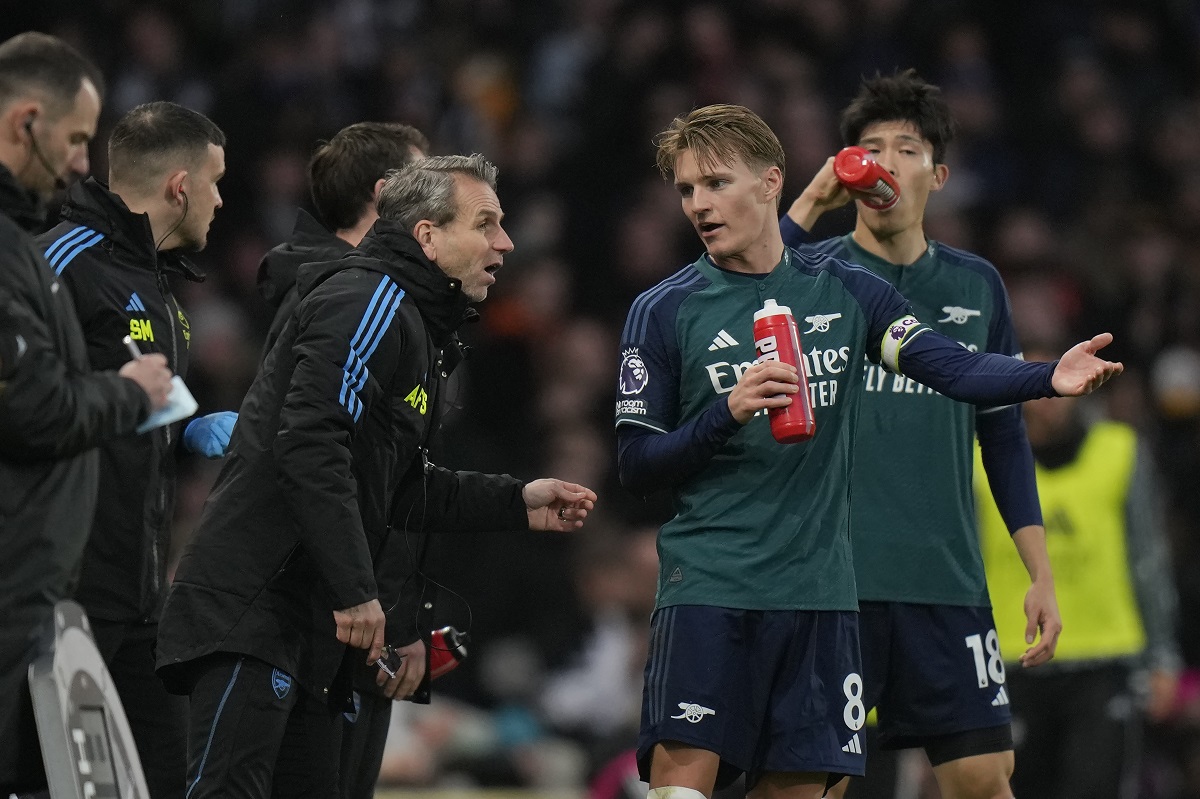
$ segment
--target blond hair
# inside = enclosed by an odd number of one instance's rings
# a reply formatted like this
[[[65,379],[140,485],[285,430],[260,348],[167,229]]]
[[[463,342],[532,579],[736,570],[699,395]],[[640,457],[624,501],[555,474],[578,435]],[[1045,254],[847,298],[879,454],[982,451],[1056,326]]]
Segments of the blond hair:
[[[693,110],[685,117],[676,117],[669,126],[656,137],[657,165],[664,178],[672,177],[677,158],[685,151],[691,151],[701,166],[708,169],[740,159],[757,172],[776,165],[783,177],[785,160],[782,146],[773,131],[758,115],[743,106],[724,104],[715,104]]]

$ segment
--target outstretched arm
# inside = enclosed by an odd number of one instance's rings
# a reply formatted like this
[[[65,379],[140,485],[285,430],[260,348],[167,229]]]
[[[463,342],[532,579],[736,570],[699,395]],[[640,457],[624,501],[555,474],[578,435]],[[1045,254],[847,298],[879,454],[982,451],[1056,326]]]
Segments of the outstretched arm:
[[[563,532],[580,528],[597,499],[595,492],[581,485],[550,478],[544,478],[526,484],[521,492],[526,505],[530,530],[558,531]]]
[[[451,533],[500,531],[527,529],[565,532],[581,527],[597,498],[592,490],[583,486],[546,477],[527,483],[509,475],[449,470],[418,458],[413,463],[394,499],[391,523],[397,529],[411,531],[436,531]]]
[[[1029,363],[1007,356],[990,353],[972,353],[951,339],[933,330],[927,329],[906,341],[899,353],[898,363],[900,372],[956,400],[980,405],[1004,405],[1050,396],[1080,396],[1089,393],[1123,370],[1122,364],[1102,360],[1095,353],[1113,340],[1110,334],[1102,334],[1075,346],[1058,361],[1051,363]]]
[[[1110,362],[1097,356],[1098,351],[1112,343],[1114,337],[1108,333],[1103,333],[1076,345],[1066,352],[1057,363],[1053,376],[1053,387],[1060,396],[1082,396],[1093,391],[1105,382],[1123,371],[1123,365],[1119,362]]]

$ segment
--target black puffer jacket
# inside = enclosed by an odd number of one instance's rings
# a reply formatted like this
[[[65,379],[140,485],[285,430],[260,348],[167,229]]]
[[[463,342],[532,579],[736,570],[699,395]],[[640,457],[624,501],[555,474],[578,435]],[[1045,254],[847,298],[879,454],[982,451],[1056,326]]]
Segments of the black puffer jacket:
[[[0,165],[0,332],[8,341],[1,347],[8,356],[0,389],[0,779],[5,785],[28,776],[29,758],[37,745],[27,708],[22,712],[20,698],[29,696],[25,678],[30,662],[39,654],[38,631],[52,616],[55,602],[71,595],[93,516],[98,478],[98,459],[94,448],[105,439],[131,433],[149,411],[148,398],[137,384],[114,373],[90,374],[82,333],[65,286],[55,278],[28,230],[42,223],[38,202]]]
[[[448,471],[428,464],[423,455],[448,367],[443,352],[469,311],[461,286],[426,259],[416,241],[393,222],[379,221],[355,251],[338,261],[304,265],[297,280],[301,301],[263,365],[242,406],[225,464],[204,510],[196,535],[183,555],[163,613],[158,644],[159,672],[172,690],[186,690],[186,663],[215,651],[249,654],[285,671],[315,695],[349,693],[346,683],[332,684],[345,650],[336,638],[332,612],[378,598],[385,609],[394,606],[387,642],[404,646],[432,628],[421,597],[425,588],[420,572],[425,532],[527,529],[528,522],[519,481],[512,477]],[[392,518],[402,521],[398,530],[388,528]]]
[[[11,376],[0,385],[0,624],[13,609],[48,606],[71,595],[95,509],[99,463],[95,447],[105,440],[131,434],[150,409],[148,398],[136,383],[113,372],[91,373],[84,341],[67,289],[55,276],[27,228],[40,224],[37,202],[17,184],[11,173],[0,165],[0,297],[7,306],[5,314],[18,332],[23,350]]]
[[[269,250],[260,262],[257,279],[259,294],[276,311],[265,341],[262,358],[269,353],[299,301],[296,283],[299,267],[305,264],[337,260],[353,249],[352,245],[332,233],[304,209],[299,209],[291,239]]]
[[[96,370],[117,370],[131,357],[122,339],[129,334],[143,353],[162,353],[172,371],[186,379],[191,328],[168,283],[168,274],[200,281],[203,276],[180,253],[157,251],[147,215],[131,213],[122,200],[94,178],[73,186],[61,213],[62,222],[37,239],[52,269],[69,288],[84,334],[90,366]],[[166,587],[166,568],[174,507],[178,445],[183,421],[141,434],[112,439],[100,447],[100,483],[95,519],[84,556],[77,598],[91,617],[120,622],[155,619]]]

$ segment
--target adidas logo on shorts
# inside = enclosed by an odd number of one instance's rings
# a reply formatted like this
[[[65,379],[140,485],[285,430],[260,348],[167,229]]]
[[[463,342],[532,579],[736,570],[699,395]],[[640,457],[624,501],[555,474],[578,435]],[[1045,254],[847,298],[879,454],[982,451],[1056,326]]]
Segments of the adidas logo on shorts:
[[[854,754],[862,754],[863,752],[859,736],[856,732],[846,745],[842,746],[841,749],[844,752]]]
[[[1006,689],[1002,686],[991,703],[992,706],[997,707],[1007,705],[1010,703],[1009,698],[1007,694]]]

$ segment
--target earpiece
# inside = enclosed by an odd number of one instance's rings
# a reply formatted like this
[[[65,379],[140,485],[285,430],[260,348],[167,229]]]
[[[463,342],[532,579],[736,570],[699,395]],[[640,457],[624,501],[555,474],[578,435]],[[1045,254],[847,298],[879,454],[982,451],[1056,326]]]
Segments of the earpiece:
[[[42,151],[32,130],[33,123],[36,117],[36,113],[30,113],[25,119],[23,123],[23,127],[29,136],[31,147],[35,156],[44,169],[53,177],[54,183],[57,190],[61,191],[67,189],[67,184],[65,180],[51,164]]]
[[[165,240],[180,227],[186,218],[189,210],[189,201],[186,193],[181,184],[176,190],[175,195],[177,200],[182,198],[183,206],[182,214],[179,219],[156,243],[156,250],[160,248]]]

